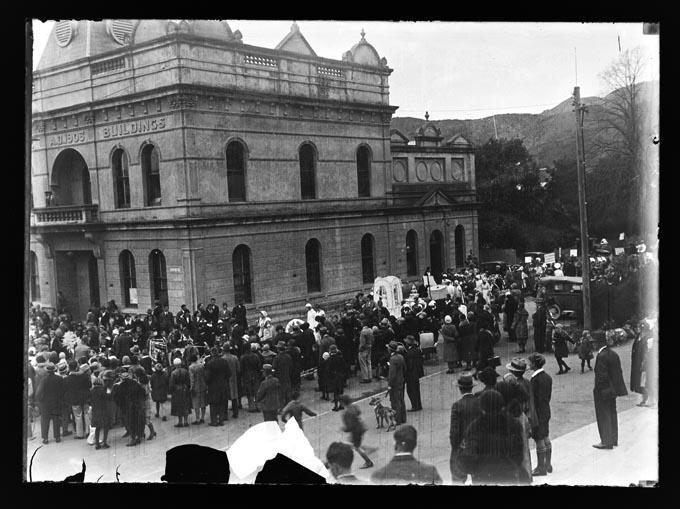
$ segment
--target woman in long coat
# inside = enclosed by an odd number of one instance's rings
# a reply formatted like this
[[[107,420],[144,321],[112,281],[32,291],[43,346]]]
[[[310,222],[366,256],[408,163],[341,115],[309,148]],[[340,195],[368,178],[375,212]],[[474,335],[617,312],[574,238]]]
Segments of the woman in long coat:
[[[457,329],[452,323],[452,317],[447,315],[444,320],[445,323],[440,332],[443,339],[443,357],[448,366],[447,374],[454,373],[455,364],[460,360],[458,353],[457,344],[459,340],[459,334]]]
[[[160,363],[157,363],[154,367],[154,371],[150,378],[151,394],[152,401],[154,401],[156,405],[156,410],[155,417],[159,417],[162,404],[167,401],[169,390],[169,377],[167,373]],[[167,420],[165,415],[163,415],[161,420],[165,421]]]
[[[201,424],[205,422],[206,400],[207,385],[205,380],[204,365],[200,362],[195,354],[190,359],[191,363],[189,367],[190,386],[192,405],[195,415],[195,420],[192,424]]]
[[[528,311],[526,310],[524,301],[520,300],[514,316],[512,327],[514,331],[517,342],[519,346],[519,349],[517,353],[522,353],[526,351],[525,346],[528,339]]]
[[[477,333],[473,324],[467,320],[464,316],[459,325],[458,329],[460,337],[462,360],[466,361],[466,369],[470,370],[477,360]]]
[[[91,420],[91,424],[95,429],[95,448],[98,450],[102,448],[106,449],[110,447],[107,443],[108,434],[111,427],[113,426],[115,417],[115,403],[112,396],[113,392],[113,387],[114,375],[113,371],[107,370],[102,374],[102,378],[95,379],[94,384],[90,392],[91,409],[92,415]],[[99,437],[102,436],[103,440],[100,442]]]
[[[482,391],[479,397],[482,414],[468,428],[464,436],[461,446],[461,458],[466,470],[471,473],[473,484],[517,484],[521,482],[527,483],[526,473],[522,465],[523,461],[523,445],[521,424],[504,410],[504,401],[502,395],[494,389]]]
[[[188,417],[191,407],[191,400],[190,393],[191,383],[189,373],[181,364],[181,360],[177,358],[173,361],[174,369],[170,375],[169,388],[171,395],[171,415],[178,417],[178,422],[174,427],[185,427],[189,426],[188,421]]]

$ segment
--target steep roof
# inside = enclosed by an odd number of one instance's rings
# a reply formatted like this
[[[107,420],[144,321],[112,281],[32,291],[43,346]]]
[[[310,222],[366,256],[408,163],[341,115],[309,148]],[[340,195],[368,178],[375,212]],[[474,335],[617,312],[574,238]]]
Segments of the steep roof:
[[[277,50],[303,54],[317,57],[317,55],[300,31],[298,25],[294,22],[291,27],[290,31],[276,47]]]

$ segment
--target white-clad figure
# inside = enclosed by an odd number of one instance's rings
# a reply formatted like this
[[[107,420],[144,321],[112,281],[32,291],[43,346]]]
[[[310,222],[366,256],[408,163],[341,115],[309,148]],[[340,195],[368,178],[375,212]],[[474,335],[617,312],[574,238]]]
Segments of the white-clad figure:
[[[488,280],[486,276],[482,276],[482,280],[481,291],[484,299],[488,304],[490,301],[490,299],[491,285]]]
[[[321,339],[319,334],[316,330],[318,323],[316,320],[316,315],[317,317],[318,313],[309,302],[305,306],[307,310],[307,318],[306,320],[309,325],[310,330],[313,332],[317,343],[319,343],[320,339]]]

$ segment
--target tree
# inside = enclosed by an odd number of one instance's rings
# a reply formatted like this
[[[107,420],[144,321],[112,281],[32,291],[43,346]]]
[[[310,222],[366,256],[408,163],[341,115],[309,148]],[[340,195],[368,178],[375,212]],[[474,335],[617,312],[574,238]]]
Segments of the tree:
[[[610,92],[599,107],[593,108],[594,136],[589,140],[599,157],[587,175],[586,187],[589,207],[588,217],[593,219],[590,229],[602,235],[615,234],[624,231],[630,234],[639,232],[641,224],[641,213],[644,208],[644,146],[644,128],[650,106],[646,96],[651,84],[640,82],[645,68],[643,55],[639,47],[622,52],[599,77]]]

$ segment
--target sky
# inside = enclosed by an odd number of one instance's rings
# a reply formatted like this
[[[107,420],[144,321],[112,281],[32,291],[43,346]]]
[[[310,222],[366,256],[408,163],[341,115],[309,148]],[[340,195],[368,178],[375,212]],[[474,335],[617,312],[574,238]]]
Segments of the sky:
[[[599,75],[619,54],[619,37],[622,51],[640,46],[646,59],[645,80],[659,79],[659,35],[642,35],[642,23],[437,22],[315,21],[296,20],[301,31],[318,56],[341,60],[342,54],[360,40],[360,32],[364,29],[366,39],[393,70],[389,79],[391,104],[399,107],[394,116],[423,117],[427,110],[431,120],[484,118],[494,114],[513,113],[537,113],[555,106],[571,96],[575,85],[580,86],[581,97],[606,95],[610,90],[605,89]],[[240,30],[245,44],[273,48],[289,33],[292,21],[227,20],[232,30]],[[33,69],[37,64],[53,25],[53,21],[42,22],[34,20]]]

